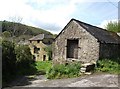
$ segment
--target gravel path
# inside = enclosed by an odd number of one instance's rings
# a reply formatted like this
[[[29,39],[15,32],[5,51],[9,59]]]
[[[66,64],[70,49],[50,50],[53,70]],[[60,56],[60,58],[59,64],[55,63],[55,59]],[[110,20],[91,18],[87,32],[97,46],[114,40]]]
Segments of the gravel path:
[[[108,74],[95,74],[91,75],[87,75],[80,77],[76,78],[60,79],[50,80],[46,79],[44,75],[41,75],[37,76],[33,79],[29,79],[28,76],[27,76],[20,78],[12,83],[11,84],[10,86],[13,87],[118,87],[118,75]]]

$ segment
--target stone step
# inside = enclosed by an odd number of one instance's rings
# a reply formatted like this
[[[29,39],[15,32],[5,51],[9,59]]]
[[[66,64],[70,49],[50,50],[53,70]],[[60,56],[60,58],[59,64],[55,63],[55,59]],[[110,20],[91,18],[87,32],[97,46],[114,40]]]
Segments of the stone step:
[[[84,63],[86,64],[82,64],[82,66],[80,70],[80,72],[88,74],[91,74],[91,71],[94,70],[95,64],[93,63]]]
[[[79,70],[83,73],[87,72],[86,71],[86,68],[84,67],[83,67]]]

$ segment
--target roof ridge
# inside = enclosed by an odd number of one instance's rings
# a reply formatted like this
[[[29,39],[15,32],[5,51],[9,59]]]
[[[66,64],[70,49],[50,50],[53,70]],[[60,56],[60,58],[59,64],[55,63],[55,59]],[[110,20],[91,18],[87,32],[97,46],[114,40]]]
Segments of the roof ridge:
[[[45,38],[50,38],[50,36],[53,36],[51,34],[44,34],[43,32],[42,34],[38,34],[39,35],[34,36],[28,40],[41,40]],[[53,38],[51,37],[51,38]]]
[[[71,19],[77,22],[85,24],[90,26],[95,27],[102,30],[109,32],[115,33],[116,32],[109,31],[106,29],[93,25],[89,24],[90,23],[83,22],[79,20],[73,18]]]
[[[106,36],[108,39],[112,39],[112,42],[113,40],[116,41],[115,43],[117,42],[117,40],[119,40],[120,39],[119,36],[117,35],[117,33],[111,31],[108,31],[108,30],[96,26],[94,26],[90,24],[75,19],[71,19],[77,22],[81,26],[85,29],[92,35],[97,38],[98,40],[104,40],[105,41],[105,39],[103,39],[103,37],[101,37],[93,33],[96,33],[97,31],[100,32],[99,34],[101,34],[101,36],[105,36],[105,35],[108,35]],[[101,34],[101,32],[103,33]],[[119,43],[120,41],[118,42]],[[93,28],[91,29],[91,28]],[[92,30],[92,29],[94,29]],[[96,30],[95,29],[96,29]],[[118,38],[119,38],[119,39]],[[107,41],[106,41],[107,42]]]
[[[120,44],[120,38],[117,34],[117,33],[110,31],[107,30],[93,25],[80,21],[73,18],[67,23],[67,24],[61,31],[57,36],[55,39],[56,41],[56,38],[68,27],[66,26],[70,26],[68,25],[73,21],[75,21],[77,24],[85,29],[92,35],[97,39],[99,40],[97,41],[102,41],[108,43],[116,43]]]

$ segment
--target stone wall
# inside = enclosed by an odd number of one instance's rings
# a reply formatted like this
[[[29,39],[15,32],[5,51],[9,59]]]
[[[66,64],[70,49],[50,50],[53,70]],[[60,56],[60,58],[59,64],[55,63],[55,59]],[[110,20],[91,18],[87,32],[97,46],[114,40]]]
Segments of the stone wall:
[[[61,33],[56,39],[54,43],[53,59],[55,61],[61,62],[74,60],[84,62],[82,63],[95,62],[97,59],[98,61],[99,55],[99,43],[98,43],[96,38],[94,37],[88,32],[84,29],[77,23],[75,21],[71,21]],[[66,57],[67,49],[67,39],[78,39],[79,43],[78,44],[78,59],[68,58]]]
[[[43,49],[48,45],[45,45],[41,40],[39,43],[36,41],[31,41],[30,45],[29,46],[31,50],[32,55],[36,56],[35,57],[35,60],[38,61],[43,61],[43,55],[46,55],[46,60],[48,60],[48,57],[47,52]],[[35,45],[38,49],[39,47],[39,49],[38,53],[34,53],[34,47]]]

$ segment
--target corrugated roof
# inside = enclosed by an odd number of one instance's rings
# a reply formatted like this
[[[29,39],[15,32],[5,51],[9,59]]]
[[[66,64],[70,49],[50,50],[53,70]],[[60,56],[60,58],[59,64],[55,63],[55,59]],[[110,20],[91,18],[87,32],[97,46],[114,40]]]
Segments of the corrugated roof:
[[[34,41],[38,40],[42,40],[46,38],[53,38],[53,36],[48,34],[40,34],[38,35],[33,37],[28,40],[34,40]]]

